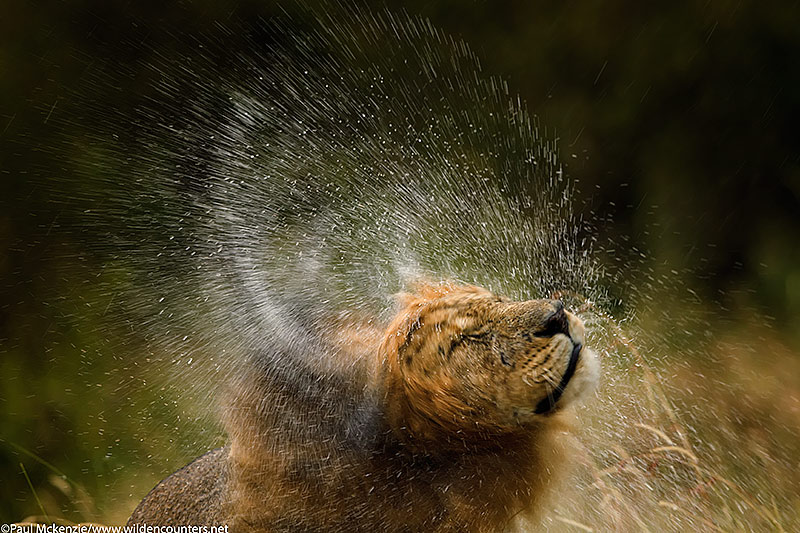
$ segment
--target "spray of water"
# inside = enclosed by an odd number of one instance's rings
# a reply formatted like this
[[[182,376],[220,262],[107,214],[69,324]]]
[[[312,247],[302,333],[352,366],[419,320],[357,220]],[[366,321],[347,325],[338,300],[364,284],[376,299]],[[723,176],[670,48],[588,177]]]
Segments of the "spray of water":
[[[579,448],[574,476],[541,525],[517,523],[520,528],[595,530],[691,530],[697,528],[780,527],[781,519],[774,507],[714,471],[695,451],[691,432],[676,414],[662,380],[651,366],[665,351],[664,339],[636,331],[630,316],[613,318],[607,287],[620,284],[596,261],[591,226],[574,213],[571,185],[558,163],[554,146],[503,81],[483,75],[477,57],[462,43],[442,34],[423,20],[384,13],[351,13],[335,8],[218,28],[210,36],[175,37],[172,52],[158,52],[129,71],[118,69],[115,75],[141,91],[132,108],[108,109],[108,99],[85,106],[94,121],[83,141],[79,171],[87,181],[85,224],[104,237],[92,245],[108,256],[107,271],[118,273],[111,291],[150,347],[147,365],[156,369],[151,388],[180,388],[179,396],[205,424],[220,390],[243,394],[243,376],[254,369],[319,406],[318,411],[298,414],[290,404],[269,407],[288,432],[330,424],[331,415],[360,423],[359,436],[368,430],[371,402],[346,386],[364,361],[339,358],[335,339],[343,324],[385,325],[396,309],[392,296],[419,279],[468,281],[519,300],[557,295],[582,314],[604,363],[604,384],[592,405],[578,411],[584,428],[573,436]],[[647,305],[647,285],[627,290],[633,305]],[[111,86],[106,72],[88,84]]]

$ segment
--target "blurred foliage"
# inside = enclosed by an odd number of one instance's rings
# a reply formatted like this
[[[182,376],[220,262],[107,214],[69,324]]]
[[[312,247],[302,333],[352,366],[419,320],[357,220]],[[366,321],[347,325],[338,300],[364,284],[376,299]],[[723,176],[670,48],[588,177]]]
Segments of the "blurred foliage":
[[[633,236],[633,247],[648,250],[656,263],[666,261],[676,270],[690,269],[690,280],[704,296],[727,303],[725,292],[734,287],[753,290],[754,301],[788,326],[800,320],[797,286],[800,252],[795,245],[800,234],[800,134],[795,124],[800,110],[800,65],[796,59],[800,45],[800,6],[783,3],[766,6],[757,2],[648,3],[624,2],[515,2],[503,9],[492,3],[479,3],[465,16],[456,16],[459,3],[426,9],[435,24],[462,36],[479,50],[488,70],[509,77],[512,85],[560,139],[562,158],[590,207],[601,218],[612,218],[608,232]]]
[[[558,141],[567,173],[578,182],[580,203],[600,242],[617,242],[605,259],[620,266],[645,249],[652,269],[677,272],[703,300],[714,301],[731,310],[730,329],[736,329],[737,314],[750,307],[776,319],[776,341],[800,346],[800,247],[800,134],[796,124],[800,107],[800,5],[714,0],[703,3],[646,3],[623,0],[608,2],[481,2],[408,0],[385,2],[392,9],[427,16],[436,27],[462,38],[478,52],[488,73],[503,76]],[[147,40],[151,50],[172,27],[187,33],[239,17],[268,16],[276,7],[255,1],[234,3],[206,1],[192,3],[11,0],[0,19],[0,374],[0,473],[0,523],[41,513],[20,469],[22,462],[47,511],[72,519],[120,522],[154,481],[190,458],[192,445],[163,451],[152,467],[147,456],[182,434],[169,399],[159,400],[162,410],[151,411],[149,399],[132,399],[125,384],[147,376],[119,376],[118,360],[146,351],[144,342],[121,351],[112,341],[136,321],[110,321],[107,316],[122,316],[111,295],[99,292],[98,277],[118,275],[104,269],[110,258],[93,255],[66,228],[93,231],[79,211],[65,208],[68,198],[82,196],[85,186],[50,148],[60,140],[47,122],[100,58],[108,64],[132,65],[147,51],[128,44]],[[192,444],[195,452],[217,441],[213,431]],[[58,149],[81,151],[79,144]]]

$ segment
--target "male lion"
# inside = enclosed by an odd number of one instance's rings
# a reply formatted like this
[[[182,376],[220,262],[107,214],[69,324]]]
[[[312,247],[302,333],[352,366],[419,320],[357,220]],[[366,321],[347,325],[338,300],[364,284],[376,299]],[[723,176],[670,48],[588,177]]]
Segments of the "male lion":
[[[360,343],[348,343],[373,354],[362,371],[353,373],[352,383],[341,384],[341,377],[317,376],[322,398],[316,406],[299,396],[304,389],[313,394],[314,383],[280,383],[280,376],[253,380],[249,399],[232,404],[228,427],[233,444],[206,454],[160,483],[137,507],[128,524],[230,524],[235,530],[274,531],[501,531],[520,513],[534,513],[557,473],[564,440],[558,413],[592,390],[600,372],[596,356],[584,346],[584,325],[557,300],[510,301],[479,287],[449,284],[421,286],[416,295],[404,295],[403,307],[381,338],[359,329]],[[289,422],[279,420],[266,404],[293,405],[298,416]],[[349,390],[353,398],[341,399],[348,409],[339,409],[323,395],[329,390]],[[330,416],[307,416],[303,411],[326,411],[330,405]]]

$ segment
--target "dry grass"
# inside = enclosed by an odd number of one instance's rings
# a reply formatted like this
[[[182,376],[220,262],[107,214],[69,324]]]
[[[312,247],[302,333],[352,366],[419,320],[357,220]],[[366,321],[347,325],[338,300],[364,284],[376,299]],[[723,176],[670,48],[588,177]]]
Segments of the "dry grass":
[[[599,393],[600,409],[589,407],[581,412],[590,419],[580,439],[576,439],[578,464],[571,491],[559,494],[555,510],[541,527],[528,527],[550,531],[794,531],[798,524],[797,483],[792,465],[800,421],[797,412],[785,412],[781,420],[766,411],[767,402],[754,399],[771,374],[762,371],[759,379],[748,382],[746,376],[754,376],[767,340],[746,329],[738,333],[749,342],[732,341],[712,343],[712,349],[729,354],[714,353],[705,363],[685,360],[675,369],[656,371],[632,337],[612,318],[585,301],[581,311],[604,343],[605,371],[614,373]],[[774,397],[797,395],[797,384],[789,381],[782,390],[770,388]],[[789,349],[779,352],[773,345],[767,350],[771,358],[796,359]],[[690,406],[684,412],[675,407],[676,403]],[[751,365],[743,369],[742,360],[752,359]],[[754,341],[760,349],[751,351]],[[738,353],[731,353],[732,347],[739,347]],[[741,431],[744,425],[753,431]],[[705,373],[716,375],[712,380]],[[738,364],[726,366],[732,360]]]

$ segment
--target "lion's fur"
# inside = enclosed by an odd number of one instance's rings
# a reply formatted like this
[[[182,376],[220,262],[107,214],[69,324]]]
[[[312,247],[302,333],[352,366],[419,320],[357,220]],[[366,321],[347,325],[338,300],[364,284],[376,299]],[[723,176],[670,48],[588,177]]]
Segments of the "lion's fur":
[[[556,376],[563,373],[566,335],[537,336],[532,328],[554,314],[552,301],[510,302],[478,287],[458,285],[421,285],[415,293],[401,296],[402,308],[383,333],[369,324],[338,328],[330,348],[346,361],[347,375],[315,375],[310,365],[307,375],[283,375],[279,369],[258,369],[239,382],[226,410],[226,425],[231,441],[226,461],[228,482],[225,504],[220,507],[220,518],[238,531],[501,531],[520,513],[531,515],[538,510],[562,467],[566,447],[561,409],[536,415],[530,407],[550,392],[552,378],[539,371],[539,366]],[[569,314],[569,335],[582,339],[582,324]],[[583,387],[594,378],[580,366],[577,378]]]

